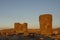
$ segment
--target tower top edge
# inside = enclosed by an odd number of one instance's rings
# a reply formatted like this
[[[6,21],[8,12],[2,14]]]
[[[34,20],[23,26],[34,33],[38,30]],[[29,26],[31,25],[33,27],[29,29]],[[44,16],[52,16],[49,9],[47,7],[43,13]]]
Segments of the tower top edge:
[[[38,17],[45,16],[52,16],[52,14],[43,14]]]

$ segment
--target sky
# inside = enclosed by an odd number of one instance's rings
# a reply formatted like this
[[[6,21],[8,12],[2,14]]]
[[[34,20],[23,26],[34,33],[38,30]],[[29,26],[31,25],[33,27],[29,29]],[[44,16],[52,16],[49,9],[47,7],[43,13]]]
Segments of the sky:
[[[0,0],[0,29],[9,28],[14,28],[14,23],[17,22],[22,23],[22,24],[26,22],[27,24],[28,22],[28,28],[39,28],[40,27],[39,22],[39,16],[43,14],[52,14],[53,18],[52,26],[53,28],[57,28],[60,27],[60,0]]]

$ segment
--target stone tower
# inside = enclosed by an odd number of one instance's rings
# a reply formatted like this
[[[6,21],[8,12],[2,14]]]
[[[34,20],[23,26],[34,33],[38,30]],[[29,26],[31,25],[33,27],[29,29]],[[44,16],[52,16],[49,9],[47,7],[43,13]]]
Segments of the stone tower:
[[[27,32],[27,23],[23,23],[22,25],[23,27],[23,31],[26,32]]]
[[[22,24],[23,28],[24,36],[27,36],[28,34],[28,30],[27,32],[28,29],[27,28],[28,24],[26,23],[24,23]]]
[[[19,24],[21,23],[14,23],[14,28],[17,33],[22,33],[27,32],[27,23]]]
[[[19,23],[14,23],[14,28],[17,33],[22,31],[22,25]]]
[[[51,35],[52,33],[52,15],[50,14],[42,14],[44,15],[40,15],[39,18],[40,27],[40,31],[42,35]]]

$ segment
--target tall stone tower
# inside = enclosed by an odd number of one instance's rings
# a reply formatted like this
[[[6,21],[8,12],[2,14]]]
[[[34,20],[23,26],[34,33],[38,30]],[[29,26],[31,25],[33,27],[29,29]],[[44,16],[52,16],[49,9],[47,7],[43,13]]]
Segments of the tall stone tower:
[[[42,14],[44,15],[40,15],[39,17],[40,29],[41,34],[46,35],[51,35],[52,33],[52,15],[50,14]]]

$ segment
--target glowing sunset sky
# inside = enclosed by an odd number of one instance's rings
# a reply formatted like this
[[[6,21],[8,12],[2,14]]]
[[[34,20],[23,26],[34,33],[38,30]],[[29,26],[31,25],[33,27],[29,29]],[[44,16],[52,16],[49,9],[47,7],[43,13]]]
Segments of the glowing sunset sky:
[[[13,28],[15,22],[19,22],[22,23],[27,22],[28,24],[28,28],[35,28],[33,27],[38,28],[39,28],[39,15],[48,13],[53,15],[53,28],[59,27],[60,25],[60,0],[0,0],[0,29],[7,28]]]

